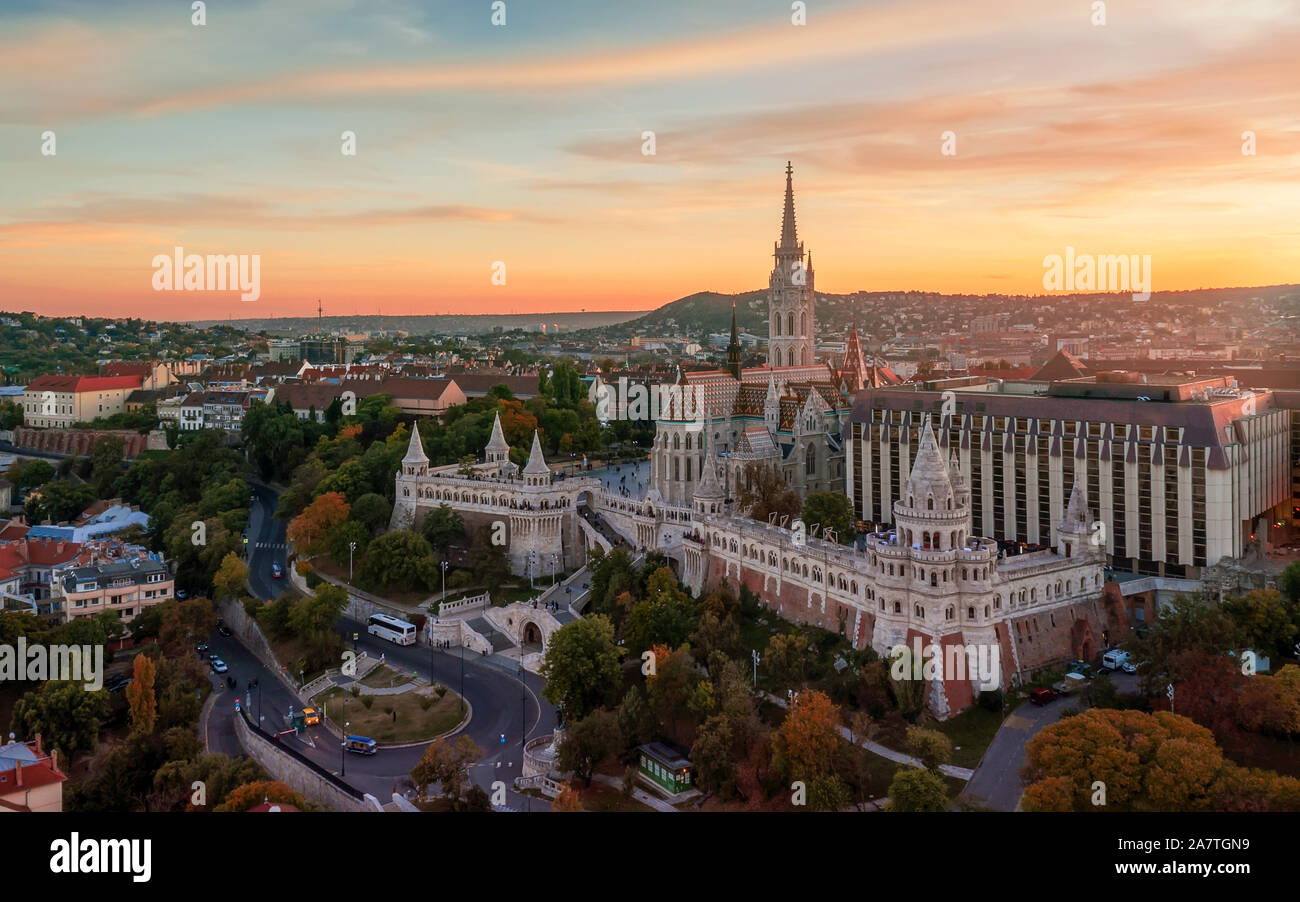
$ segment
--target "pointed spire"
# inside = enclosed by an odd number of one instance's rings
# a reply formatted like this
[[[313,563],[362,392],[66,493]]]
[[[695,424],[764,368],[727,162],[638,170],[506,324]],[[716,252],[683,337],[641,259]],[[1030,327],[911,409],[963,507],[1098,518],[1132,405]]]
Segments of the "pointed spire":
[[[427,465],[429,461],[423,449],[418,427],[418,420],[412,423],[410,439],[407,452],[403,460],[403,464],[408,464]]]
[[[927,498],[932,496],[937,506],[943,506],[946,500],[953,495],[949,469],[942,457],[931,424],[930,417],[926,416],[922,426],[920,443],[908,482],[908,492],[914,499],[914,507],[921,509],[926,509]]]
[[[792,163],[788,160],[786,173],[787,177],[781,237],[781,248],[791,250],[796,249],[798,244],[797,238],[792,181]]]
[[[550,471],[545,462],[540,442],[539,433],[535,430],[530,455],[523,472],[527,475],[549,475]]]
[[[1065,525],[1087,524],[1091,518],[1091,514],[1088,508],[1088,499],[1086,481],[1084,477],[1084,467],[1076,464],[1074,471],[1074,480],[1065,515]]]
[[[725,497],[716,470],[712,445],[708,438],[711,428],[711,417],[706,425],[703,471],[695,493],[695,498],[714,500]]]
[[[961,470],[960,463],[956,451],[956,447],[951,447],[950,451],[948,464],[950,480],[955,488],[965,486],[965,477]]]
[[[489,441],[486,446],[486,452],[503,452],[508,455],[510,449],[508,443],[504,437],[500,419],[499,410],[495,416],[494,422]]]

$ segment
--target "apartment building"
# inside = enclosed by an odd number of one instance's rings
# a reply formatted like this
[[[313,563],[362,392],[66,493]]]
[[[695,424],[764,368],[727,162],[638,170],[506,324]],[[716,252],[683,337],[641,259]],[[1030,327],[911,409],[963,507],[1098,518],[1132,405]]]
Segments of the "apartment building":
[[[107,561],[69,569],[55,583],[55,592],[61,601],[64,622],[109,611],[115,612],[124,621],[128,622],[148,607],[174,597],[174,578],[166,564],[152,558],[140,556],[122,560]]]
[[[141,377],[132,375],[120,376],[80,376],[42,375],[25,386],[21,396],[25,425],[42,428],[67,428],[79,422],[87,422],[125,411],[127,397],[141,386]]]
[[[1292,414],[1268,391],[1242,390],[1229,378],[1145,377],[1131,373],[1105,373],[1049,383],[980,382],[968,379],[866,390],[858,393],[846,433],[848,459],[846,489],[858,518],[868,524],[889,524],[915,455],[922,421],[929,414],[938,425],[941,445],[956,450],[962,471],[970,475],[972,517],[979,534],[1032,546],[1054,546],[1058,539],[1053,515],[1066,502],[1077,468],[1083,472],[1089,497],[1095,499],[1099,533],[1114,569],[1163,576],[1195,578],[1222,559],[1241,557],[1253,542],[1263,542],[1277,523],[1292,518]]]

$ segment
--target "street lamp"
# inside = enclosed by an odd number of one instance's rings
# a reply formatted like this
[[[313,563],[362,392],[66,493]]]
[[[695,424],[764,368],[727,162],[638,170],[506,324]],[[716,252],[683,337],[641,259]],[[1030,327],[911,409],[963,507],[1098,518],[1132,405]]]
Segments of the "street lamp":
[[[448,565],[448,561],[444,559],[440,563],[442,582],[442,591],[441,600],[445,601],[446,589],[446,574]]]
[[[346,776],[346,755],[348,728],[350,727],[350,722],[344,722],[344,738],[340,745],[341,753],[341,776]],[[344,698],[344,708],[346,700]]]
[[[349,544],[349,583],[351,583],[353,578],[353,554],[357,546],[357,542],[351,541]]]

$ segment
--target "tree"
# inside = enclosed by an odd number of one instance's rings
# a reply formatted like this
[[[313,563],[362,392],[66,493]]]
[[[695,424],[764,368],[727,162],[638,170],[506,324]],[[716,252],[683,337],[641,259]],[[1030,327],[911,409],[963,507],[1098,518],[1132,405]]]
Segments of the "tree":
[[[325,492],[312,501],[289,525],[287,533],[289,539],[303,556],[310,557],[327,551],[331,532],[347,520],[350,508],[344,495],[338,492]]]
[[[16,702],[13,710],[11,730],[21,736],[34,736],[38,731],[50,747],[59,749],[68,758],[75,752],[93,747],[98,738],[102,722],[107,713],[107,693],[103,691],[87,692],[81,683],[61,681],[41,684],[39,689],[25,694]]]
[[[247,583],[249,574],[249,568],[240,555],[234,552],[228,552],[223,558],[215,576],[213,582],[218,598],[235,598],[242,594]]]
[[[1227,650],[1241,648],[1243,631],[1235,619],[1225,609],[1202,594],[1179,595],[1174,603],[1161,609],[1160,616],[1152,622],[1145,636],[1132,640],[1129,646],[1137,660],[1145,663],[1140,672],[1143,691],[1152,696],[1163,689],[1173,656],[1182,651],[1198,651],[1208,655],[1221,655]]]
[[[26,490],[45,484],[54,478],[56,472],[54,466],[47,461],[39,459],[20,460],[9,468],[7,478],[20,489]]]
[[[696,625],[695,603],[682,588],[670,569],[665,566],[655,570],[647,582],[646,599],[633,607],[623,631],[626,646],[634,652],[639,653],[657,644],[675,648],[686,642]]]
[[[1278,580],[1278,586],[1287,601],[1293,606],[1300,602],[1300,560],[1289,564],[1283,571]]]
[[[903,768],[898,771],[891,782],[888,793],[890,800],[885,810],[893,812],[945,812],[949,806],[946,788],[942,779],[933,772],[919,768]]]
[[[95,500],[96,494],[94,487],[88,484],[74,482],[70,479],[59,479],[44,484],[37,493],[30,495],[25,505],[28,521],[33,524],[39,524],[44,522],[59,523],[73,519]]]
[[[736,495],[737,504],[740,510],[748,511],[749,516],[755,520],[767,522],[771,514],[775,513],[779,525],[783,516],[792,519],[799,515],[800,505],[798,495],[790,489],[779,473],[771,467],[755,463],[746,464]]]
[[[351,516],[353,520],[360,523],[368,529],[372,535],[387,526],[391,517],[392,506],[385,496],[375,493],[366,493],[357,498],[351,508]]]
[[[1283,652],[1289,655],[1292,651],[1291,645],[1297,631],[1280,591],[1267,589],[1256,589],[1244,595],[1223,600],[1223,607],[1237,622],[1243,632],[1243,640],[1248,647],[1260,652],[1271,653]]]
[[[331,631],[331,627],[340,616],[348,603],[348,596],[346,590],[330,583],[321,583],[315,590],[314,595],[302,598],[294,602],[289,617],[290,626],[297,635],[304,638]]]
[[[204,640],[216,626],[216,615],[209,599],[200,598],[182,603],[172,599],[157,606],[161,613],[161,622],[158,633],[158,643],[167,658],[178,658],[189,654],[196,645]]]
[[[157,720],[157,703],[154,686],[155,668],[148,655],[141,653],[136,655],[133,664],[133,680],[126,688],[132,724],[132,731],[138,735],[147,736],[152,734]]]
[[[805,499],[801,516],[806,528],[810,530],[814,524],[820,524],[819,534],[825,535],[827,528],[832,530],[837,542],[847,545],[852,544],[856,536],[851,499],[841,493],[822,492],[809,494]]]
[[[559,812],[575,812],[583,810],[580,794],[568,783],[564,783],[552,803],[552,810]]]
[[[441,558],[445,558],[450,547],[465,537],[466,531],[463,519],[448,505],[442,504],[433,510],[427,513],[420,527],[420,533]]]
[[[809,780],[815,775],[831,771],[841,738],[838,731],[839,713],[828,696],[818,691],[810,690],[801,693],[796,697],[774,740],[774,762],[783,773],[792,780]]]
[[[553,634],[547,647],[541,673],[545,681],[543,696],[554,704],[563,705],[566,719],[581,720],[603,703],[619,682],[620,668],[619,664],[623,651],[614,643],[614,631],[609,619],[600,614],[568,622]]]
[[[280,781],[259,781],[238,786],[229,792],[224,802],[212,810],[220,812],[244,812],[264,802],[270,802],[291,805],[301,810],[305,809],[309,806],[303,796]]]
[[[906,731],[906,739],[907,745],[913,756],[919,759],[925,769],[938,773],[940,766],[951,761],[952,745],[951,740],[944,734],[935,730],[930,730],[915,726],[909,726]]]
[[[360,568],[360,580],[363,585],[378,587],[392,586],[405,591],[432,588],[436,583],[436,565],[432,549],[423,537],[409,530],[399,530],[379,536],[370,544]]]
[[[410,773],[411,780],[417,787],[421,796],[425,796],[430,785],[440,783],[444,796],[457,801],[467,778],[467,766],[483,755],[483,751],[466,735],[455,737],[441,737],[436,739],[429,745],[420,761]]]
[[[91,473],[90,480],[98,497],[109,497],[113,483],[122,472],[125,447],[123,440],[118,436],[104,435],[97,440],[91,450]]]
[[[771,636],[764,659],[774,682],[781,687],[793,687],[802,685],[806,675],[808,652],[808,638],[800,633],[778,634]]]
[[[807,804],[810,809],[816,811],[839,811],[851,805],[851,797],[848,786],[836,774],[816,774],[807,781]]]
[[[558,763],[561,769],[585,780],[590,787],[592,771],[606,758],[620,751],[623,746],[623,738],[616,713],[606,709],[599,709],[567,727],[558,751]]]

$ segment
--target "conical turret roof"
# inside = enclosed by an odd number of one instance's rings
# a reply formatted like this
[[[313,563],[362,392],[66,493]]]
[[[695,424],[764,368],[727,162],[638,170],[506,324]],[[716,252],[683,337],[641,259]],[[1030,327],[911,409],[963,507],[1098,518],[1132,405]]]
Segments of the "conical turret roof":
[[[549,475],[550,471],[545,462],[538,432],[535,430],[530,455],[523,472],[527,475]]]
[[[925,500],[932,495],[939,506],[953,494],[951,479],[948,466],[943,459],[927,416],[921,431],[921,440],[908,482],[908,492],[915,499],[914,506],[920,508],[925,507]]]
[[[706,439],[706,445],[703,464],[703,471],[695,493],[696,498],[713,500],[725,498],[725,494],[718,479],[711,445]]]
[[[508,444],[504,437],[500,419],[500,415],[498,410],[495,417],[490,438],[486,446],[487,452],[499,452],[508,453],[510,449]]]
[[[1067,526],[1082,526],[1087,524],[1091,517],[1088,507],[1088,497],[1083,465],[1077,462],[1074,471],[1074,480],[1064,519]]]
[[[418,421],[414,421],[411,427],[411,435],[406,454],[402,462],[405,464],[428,464],[428,459],[423,449],[418,427]]]

